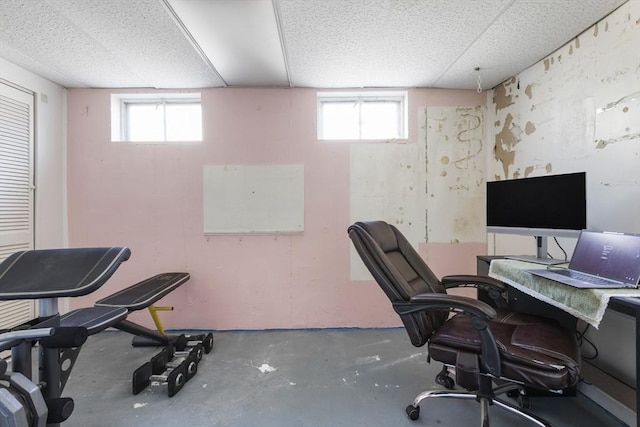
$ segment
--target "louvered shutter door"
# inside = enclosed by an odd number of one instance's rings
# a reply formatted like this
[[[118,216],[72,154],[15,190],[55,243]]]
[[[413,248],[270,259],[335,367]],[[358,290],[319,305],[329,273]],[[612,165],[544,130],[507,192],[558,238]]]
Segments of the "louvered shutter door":
[[[33,95],[0,82],[0,261],[17,251],[33,248],[33,157]],[[31,301],[2,301],[0,305],[0,329],[11,327],[32,319],[35,314],[35,303]]]

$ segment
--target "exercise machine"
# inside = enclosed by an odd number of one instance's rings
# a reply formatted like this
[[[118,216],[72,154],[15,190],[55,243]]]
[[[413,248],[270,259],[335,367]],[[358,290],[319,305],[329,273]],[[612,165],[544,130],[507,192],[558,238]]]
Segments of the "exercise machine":
[[[43,411],[41,407],[34,408],[38,394],[32,386],[28,392],[20,392],[15,379],[25,384],[32,383],[38,390],[46,406],[46,425],[53,427],[66,420],[73,412],[73,399],[61,395],[81,347],[90,335],[98,332],[125,318],[128,312],[124,309],[102,308],[92,307],[79,309],[62,316],[58,314],[57,299],[61,297],[74,297],[88,294],[100,288],[130,256],[130,250],[124,246],[104,248],[59,249],[21,251],[11,255],[0,264],[0,300],[38,299],[39,316],[2,334],[18,333],[19,339],[6,339],[0,350],[11,349],[11,375],[5,367],[3,377],[10,380],[3,387],[5,394],[17,391],[14,396],[21,396],[25,412],[31,421],[28,426],[39,425]],[[21,333],[31,330],[41,330],[49,327],[54,333],[50,336],[24,338]],[[32,349],[38,342],[38,358],[37,369],[39,376],[36,381],[33,374]]]
[[[73,398],[61,396],[82,347],[88,337],[110,327],[116,328],[132,334],[150,345],[164,347],[153,359],[151,373],[147,378],[148,367],[141,374],[140,367],[134,374],[134,392],[139,392],[153,381],[168,385],[169,397],[180,391],[185,382],[194,376],[203,353],[209,353],[213,346],[213,334],[169,336],[165,333],[156,312],[166,308],[156,308],[154,303],[187,281],[190,277],[188,273],[163,273],[140,282],[99,301],[92,307],[81,308],[62,315],[58,313],[57,299],[61,297],[75,297],[89,294],[104,285],[122,263],[130,258],[130,250],[123,247],[36,250],[16,252],[0,263],[0,300],[34,299],[38,301],[39,316],[7,331],[0,331],[0,351],[11,350],[11,369],[4,360],[0,360],[0,424],[12,427],[55,427],[70,417],[74,407]],[[155,331],[126,320],[128,313],[144,308],[149,309],[159,330]],[[38,350],[37,364],[32,363],[33,348]],[[34,378],[34,366],[39,378]]]

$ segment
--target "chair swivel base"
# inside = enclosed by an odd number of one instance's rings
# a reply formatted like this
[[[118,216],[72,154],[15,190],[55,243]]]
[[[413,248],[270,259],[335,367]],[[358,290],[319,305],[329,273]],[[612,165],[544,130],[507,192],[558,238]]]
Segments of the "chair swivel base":
[[[504,409],[541,427],[553,427],[550,423],[526,410],[503,400],[494,397],[491,400],[485,397],[479,397],[478,392],[466,391],[431,390],[420,393],[414,400],[412,405],[407,406],[406,410],[407,414],[411,420],[418,420],[420,412],[420,405],[422,401],[428,398],[446,398],[469,399],[478,400],[481,405],[481,427],[489,427],[488,410],[489,404],[492,403],[501,408]],[[498,395],[519,387],[511,384],[496,388],[494,392]]]

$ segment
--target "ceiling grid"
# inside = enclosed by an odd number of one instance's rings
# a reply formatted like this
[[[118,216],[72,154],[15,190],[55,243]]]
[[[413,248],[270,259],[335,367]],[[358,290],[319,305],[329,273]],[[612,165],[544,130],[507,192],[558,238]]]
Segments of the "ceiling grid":
[[[270,87],[358,88],[369,87],[427,87],[477,89],[476,67],[480,67],[484,88],[491,88],[541,60],[623,4],[626,0],[484,0],[480,2],[461,0],[64,0],[1,0],[0,5],[0,57],[67,87],[141,88]]]

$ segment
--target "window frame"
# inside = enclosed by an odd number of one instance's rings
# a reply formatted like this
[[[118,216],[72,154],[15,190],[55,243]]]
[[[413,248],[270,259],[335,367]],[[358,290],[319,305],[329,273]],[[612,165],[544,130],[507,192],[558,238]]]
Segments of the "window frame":
[[[178,105],[191,104],[200,106],[201,124],[202,127],[202,105],[200,93],[124,93],[124,94],[111,94],[111,134],[112,142],[143,143],[156,143],[165,144],[186,142],[187,143],[192,143],[202,142],[203,138],[203,129],[201,129],[200,139],[194,140],[179,139],[177,140],[167,140],[167,118],[166,109],[167,105]],[[162,131],[163,135],[163,139],[158,139],[139,141],[130,139],[129,112],[129,106],[136,105],[162,105],[163,111],[162,119],[163,123]]]
[[[404,141],[408,140],[408,91],[363,91],[325,92],[319,91],[317,94],[317,129],[316,136],[319,141],[328,142],[338,142],[342,141],[353,142],[373,142]],[[392,138],[385,137],[375,138],[362,138],[363,124],[361,104],[369,102],[382,102],[380,101],[397,103],[399,107],[397,113],[399,136]],[[324,127],[323,104],[345,102],[359,103],[360,107],[358,117],[358,138],[325,138],[323,134]]]

